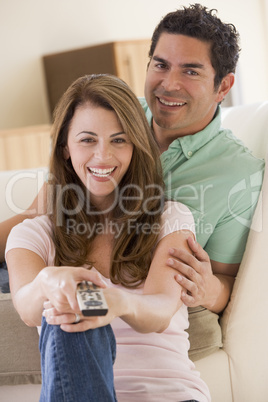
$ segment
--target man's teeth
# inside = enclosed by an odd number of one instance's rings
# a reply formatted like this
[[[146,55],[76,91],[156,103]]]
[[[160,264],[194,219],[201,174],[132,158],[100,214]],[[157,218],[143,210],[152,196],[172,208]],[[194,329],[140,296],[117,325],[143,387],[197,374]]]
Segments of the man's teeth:
[[[100,177],[108,177],[115,169],[115,167],[107,169],[92,168],[89,168],[90,172],[95,176]]]
[[[186,103],[185,102],[181,103],[175,102],[170,102],[166,101],[163,99],[159,98],[159,101],[163,104],[169,106],[182,106]]]

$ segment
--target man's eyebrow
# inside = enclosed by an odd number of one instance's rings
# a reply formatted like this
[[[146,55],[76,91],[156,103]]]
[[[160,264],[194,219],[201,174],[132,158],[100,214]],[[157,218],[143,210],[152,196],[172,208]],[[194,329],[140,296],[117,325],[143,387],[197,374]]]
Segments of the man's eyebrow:
[[[181,67],[184,68],[191,68],[204,69],[204,65],[200,63],[185,63],[181,64]]]
[[[204,69],[204,65],[201,63],[181,63],[183,64],[179,64],[181,68],[189,68]],[[153,60],[164,64],[169,65],[169,62],[166,60],[158,56],[153,56]]]
[[[153,56],[153,60],[161,63],[168,64],[169,64],[168,61],[162,58],[157,56]]]

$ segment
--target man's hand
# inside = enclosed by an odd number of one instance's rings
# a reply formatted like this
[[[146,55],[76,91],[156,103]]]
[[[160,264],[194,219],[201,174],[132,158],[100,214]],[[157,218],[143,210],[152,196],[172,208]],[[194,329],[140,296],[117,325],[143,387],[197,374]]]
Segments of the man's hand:
[[[167,264],[180,272],[175,278],[182,287],[183,289],[181,297],[184,304],[189,307],[194,307],[202,305],[212,311],[217,311],[216,303],[223,286],[219,278],[213,274],[211,262],[208,255],[198,243],[194,241],[190,236],[187,240],[190,249],[193,253],[180,249],[170,249],[171,258],[168,259]]]

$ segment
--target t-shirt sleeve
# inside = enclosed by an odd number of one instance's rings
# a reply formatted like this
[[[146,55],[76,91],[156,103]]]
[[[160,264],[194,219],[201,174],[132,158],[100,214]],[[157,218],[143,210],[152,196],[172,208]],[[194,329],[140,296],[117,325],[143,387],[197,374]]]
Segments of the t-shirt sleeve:
[[[183,230],[191,231],[195,235],[195,225],[193,216],[189,208],[183,204],[179,202],[171,201],[167,201],[163,212],[162,217],[161,228],[158,240],[159,241],[164,237],[176,231]]]
[[[54,260],[55,252],[51,236],[51,226],[48,217],[42,216],[44,217],[37,217],[33,219],[27,219],[13,228],[10,233],[7,242],[5,253],[6,254],[12,249],[19,248],[26,249],[31,251],[35,253],[42,258],[46,265],[50,265]]]

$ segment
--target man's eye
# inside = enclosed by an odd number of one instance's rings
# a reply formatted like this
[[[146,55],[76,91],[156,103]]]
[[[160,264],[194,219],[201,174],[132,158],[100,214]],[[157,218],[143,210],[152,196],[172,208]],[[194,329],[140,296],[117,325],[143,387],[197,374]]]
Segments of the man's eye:
[[[192,70],[188,70],[185,72],[189,75],[193,76],[197,76],[198,74],[196,71]]]
[[[155,65],[156,68],[161,69],[165,69],[167,67],[166,64],[162,63],[159,63]]]

